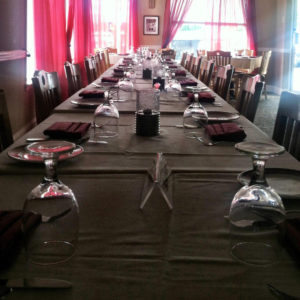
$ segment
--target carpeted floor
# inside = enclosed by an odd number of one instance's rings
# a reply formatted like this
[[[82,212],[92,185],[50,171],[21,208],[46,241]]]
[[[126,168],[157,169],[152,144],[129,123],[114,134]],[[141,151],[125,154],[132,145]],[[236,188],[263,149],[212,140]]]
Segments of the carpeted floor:
[[[269,136],[272,137],[274,126],[278,108],[280,96],[278,95],[268,93],[266,101],[264,96],[263,94],[259,103],[255,118],[254,123],[257,126]]]

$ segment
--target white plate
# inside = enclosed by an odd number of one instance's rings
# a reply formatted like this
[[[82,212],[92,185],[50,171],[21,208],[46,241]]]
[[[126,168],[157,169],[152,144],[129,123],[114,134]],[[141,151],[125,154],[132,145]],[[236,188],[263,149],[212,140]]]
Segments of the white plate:
[[[102,99],[103,98],[96,99],[98,98],[81,98],[77,99],[71,100],[71,103],[80,107],[87,107],[94,108],[98,106],[104,102],[104,98]]]
[[[239,118],[241,116],[237,113],[234,113],[218,111],[208,111],[208,121],[213,122],[225,122],[235,120]]]
[[[13,159],[26,162],[37,163],[42,163],[43,161],[42,157],[33,155],[29,153],[26,149],[27,145],[22,145],[8,151],[7,155]],[[59,156],[59,161],[61,161],[75,157],[81,154],[84,150],[81,146],[77,145],[75,149],[72,152],[63,154]]]

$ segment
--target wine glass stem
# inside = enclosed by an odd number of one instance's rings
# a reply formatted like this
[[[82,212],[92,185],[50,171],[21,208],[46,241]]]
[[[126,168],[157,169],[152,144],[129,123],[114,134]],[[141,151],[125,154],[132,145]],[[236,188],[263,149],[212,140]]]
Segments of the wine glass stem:
[[[266,159],[258,158],[254,157],[252,158],[253,162],[253,169],[250,185],[258,184],[262,184],[263,185],[268,186],[267,182],[265,178],[265,169]]]
[[[44,180],[49,182],[50,181],[58,181],[57,172],[57,161],[56,159],[52,157],[53,158],[46,158],[44,161],[44,162],[46,169],[46,174],[44,178]]]

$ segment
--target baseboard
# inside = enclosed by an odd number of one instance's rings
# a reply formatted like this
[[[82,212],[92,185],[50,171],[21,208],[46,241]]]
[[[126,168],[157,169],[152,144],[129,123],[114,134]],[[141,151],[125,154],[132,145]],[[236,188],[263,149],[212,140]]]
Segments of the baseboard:
[[[24,126],[19,130],[13,134],[14,141],[21,137],[22,136],[31,129],[35,126],[36,126],[36,122],[34,118],[33,120]]]

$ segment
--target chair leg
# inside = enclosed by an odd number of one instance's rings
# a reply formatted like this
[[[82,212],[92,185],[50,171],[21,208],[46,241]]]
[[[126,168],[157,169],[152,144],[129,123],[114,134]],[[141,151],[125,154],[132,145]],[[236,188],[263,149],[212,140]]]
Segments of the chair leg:
[[[266,84],[265,82],[264,89],[265,100],[267,100],[267,93]]]

